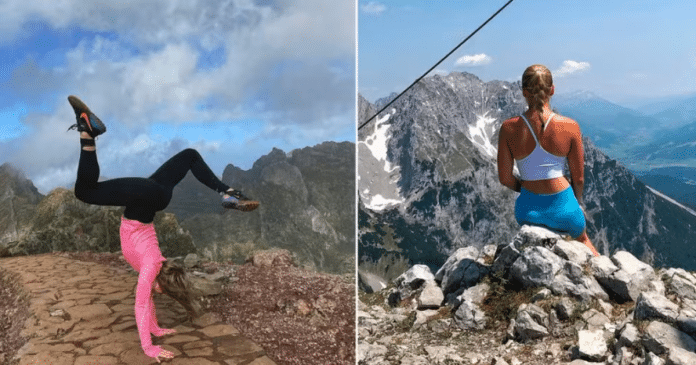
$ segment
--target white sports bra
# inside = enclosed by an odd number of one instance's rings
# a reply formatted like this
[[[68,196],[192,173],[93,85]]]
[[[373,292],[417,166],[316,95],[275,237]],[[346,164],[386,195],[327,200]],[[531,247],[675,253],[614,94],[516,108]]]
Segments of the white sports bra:
[[[557,156],[545,151],[539,142],[528,120],[521,114],[522,118],[528,126],[535,141],[536,145],[531,154],[519,160],[515,160],[522,180],[529,181],[542,180],[562,177],[564,169],[567,163],[567,156]],[[548,119],[544,125],[548,125],[556,114],[552,114]]]

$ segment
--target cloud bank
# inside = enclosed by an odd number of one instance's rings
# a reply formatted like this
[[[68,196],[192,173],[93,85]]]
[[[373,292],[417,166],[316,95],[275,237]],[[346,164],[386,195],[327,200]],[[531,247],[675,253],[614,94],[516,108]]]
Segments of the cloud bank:
[[[255,154],[254,160],[275,146],[288,150],[327,140],[336,140],[354,129],[355,83],[355,35],[354,2],[315,0],[126,0],[115,2],[91,2],[68,0],[45,2],[11,0],[0,2],[0,10],[6,19],[0,26],[0,47],[10,47],[30,56],[7,62],[8,76],[0,85],[6,101],[0,101],[0,110],[21,103],[29,112],[21,119],[26,131],[20,138],[3,141],[4,159],[19,165],[40,185],[63,184],[74,178],[79,151],[76,134],[63,132],[75,119],[66,99],[69,94],[79,95],[109,127],[108,135],[100,138],[98,150],[104,173],[113,177],[146,175],[180,149],[192,146],[203,148],[202,154],[229,161]],[[249,119],[257,120],[263,126],[233,144],[222,136],[213,141],[193,142],[179,138],[157,139],[147,136],[149,126],[158,123],[176,127],[184,124],[229,122],[234,125]],[[70,44],[41,53],[29,42],[34,28],[42,28],[57,40],[54,44]]]
[[[581,62],[570,60],[565,60],[559,69],[553,71],[554,77],[564,77],[572,74],[581,72],[587,70],[592,66],[587,62]]]
[[[492,58],[484,53],[479,54],[471,55],[466,55],[459,58],[455,61],[455,66],[466,67],[472,67],[486,65],[492,63]]]

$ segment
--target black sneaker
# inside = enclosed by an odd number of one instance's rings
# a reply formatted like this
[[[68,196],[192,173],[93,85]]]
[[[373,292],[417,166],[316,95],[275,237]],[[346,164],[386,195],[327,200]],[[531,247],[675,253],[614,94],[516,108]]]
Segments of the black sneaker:
[[[106,127],[97,116],[93,114],[85,104],[78,97],[70,95],[67,99],[74,110],[76,115],[77,123],[68,128],[68,130],[75,129],[80,132],[85,131],[93,138],[106,132]]]
[[[255,209],[259,206],[259,202],[254,200],[250,200],[238,191],[233,189],[229,189],[225,194],[228,196],[223,196],[222,201],[222,207],[230,209],[236,209],[242,211],[251,211]]]

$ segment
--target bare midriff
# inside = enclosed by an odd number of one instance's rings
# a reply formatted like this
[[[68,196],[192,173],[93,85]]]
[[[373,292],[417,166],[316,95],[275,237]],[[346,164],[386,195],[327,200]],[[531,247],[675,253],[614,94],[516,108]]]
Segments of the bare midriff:
[[[567,189],[570,185],[569,181],[564,177],[559,177],[550,179],[529,181],[522,181],[521,185],[527,190],[533,193],[538,194],[551,194],[559,192]]]

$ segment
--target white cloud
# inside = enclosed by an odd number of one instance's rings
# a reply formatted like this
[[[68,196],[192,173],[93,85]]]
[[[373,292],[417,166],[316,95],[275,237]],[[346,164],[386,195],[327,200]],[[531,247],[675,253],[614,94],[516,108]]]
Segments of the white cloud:
[[[570,60],[565,60],[559,69],[553,71],[553,75],[558,78],[562,77],[587,70],[592,66],[587,62],[581,62]]]
[[[0,23],[0,44],[22,39],[26,21],[41,21],[63,34],[72,34],[74,28],[101,33],[81,33],[82,41],[64,54],[65,62],[50,67],[27,58],[3,87],[27,105],[40,105],[44,113],[30,112],[23,121],[28,129],[24,136],[1,144],[2,158],[19,166],[44,187],[69,184],[74,180],[79,152],[77,133],[62,133],[75,119],[66,99],[69,94],[79,95],[109,127],[109,135],[98,141],[100,164],[106,177],[146,176],[174,153],[191,146],[225,160],[254,160],[269,151],[273,144],[288,150],[335,138],[354,130],[354,102],[355,3],[346,1],[302,0],[284,1],[266,0],[136,0],[85,2],[81,0],[64,0],[47,2],[8,0],[0,2],[0,10],[9,21]],[[234,150],[226,140],[190,142],[178,139],[166,140],[142,134],[151,123],[225,122],[239,119],[259,119],[272,140],[259,139],[258,133],[248,136]],[[217,60],[206,67],[199,66],[213,52]]]
[[[492,62],[492,58],[485,54],[481,53],[481,54],[470,55],[466,55],[459,58],[455,61],[455,66],[472,67],[477,66],[486,65]]]
[[[381,15],[385,10],[386,12],[387,8],[384,4],[379,3],[375,1],[371,1],[367,3],[360,6],[361,10],[365,13],[373,15]]]

